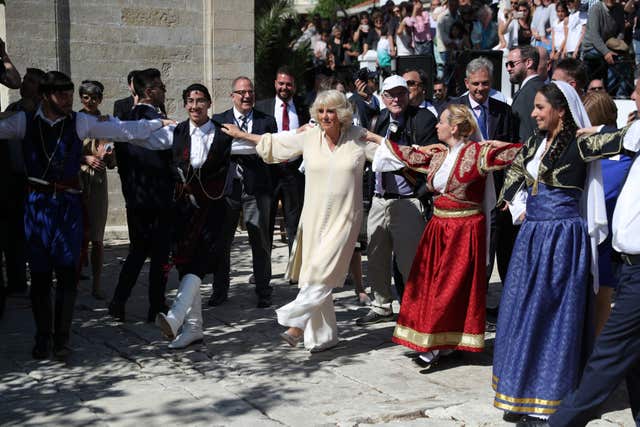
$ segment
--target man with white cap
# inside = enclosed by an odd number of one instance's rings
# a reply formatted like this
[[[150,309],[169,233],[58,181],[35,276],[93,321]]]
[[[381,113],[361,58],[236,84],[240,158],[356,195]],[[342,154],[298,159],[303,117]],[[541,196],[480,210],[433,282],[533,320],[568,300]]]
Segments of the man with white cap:
[[[429,200],[422,175],[410,175],[405,169],[394,172],[376,173],[375,189],[367,224],[368,242],[368,275],[375,298],[370,312],[355,322],[359,325],[363,325],[393,320],[391,286],[390,288],[392,257],[394,252],[399,270],[406,282],[425,223],[423,212],[424,208],[419,198],[424,197]],[[437,119],[430,110],[409,105],[409,91],[406,81],[400,76],[394,75],[385,79],[382,86],[382,99],[386,107],[381,113],[374,128],[375,133],[403,145],[425,145],[437,143],[436,127]]]

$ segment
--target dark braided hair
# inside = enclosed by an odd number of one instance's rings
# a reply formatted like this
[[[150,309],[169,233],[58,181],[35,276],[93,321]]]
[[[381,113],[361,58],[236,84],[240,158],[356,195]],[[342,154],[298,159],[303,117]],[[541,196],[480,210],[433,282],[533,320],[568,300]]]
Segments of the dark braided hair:
[[[567,101],[559,87],[552,83],[550,83],[541,87],[537,92],[542,94],[551,105],[554,110],[564,110],[565,114],[563,119],[561,119],[562,127],[560,131],[555,137],[550,146],[547,156],[552,164],[556,161],[568,146],[575,140],[578,127],[576,124]],[[539,133],[548,137],[551,130],[544,131],[538,130]]]

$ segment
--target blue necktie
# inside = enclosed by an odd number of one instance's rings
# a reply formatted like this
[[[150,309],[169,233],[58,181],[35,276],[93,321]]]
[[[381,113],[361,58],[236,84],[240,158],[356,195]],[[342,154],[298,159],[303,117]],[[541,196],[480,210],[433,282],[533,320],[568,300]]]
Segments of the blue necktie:
[[[479,105],[480,111],[480,113],[478,119],[479,127],[482,135],[485,140],[488,140],[487,119],[486,114],[486,110],[484,106],[485,105]]]

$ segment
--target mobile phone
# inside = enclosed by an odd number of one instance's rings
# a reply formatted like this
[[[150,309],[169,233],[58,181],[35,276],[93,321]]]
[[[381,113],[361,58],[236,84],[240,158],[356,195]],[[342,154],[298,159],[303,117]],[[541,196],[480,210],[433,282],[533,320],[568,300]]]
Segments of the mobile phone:
[[[514,12],[514,18],[519,19],[524,17],[524,12]]]

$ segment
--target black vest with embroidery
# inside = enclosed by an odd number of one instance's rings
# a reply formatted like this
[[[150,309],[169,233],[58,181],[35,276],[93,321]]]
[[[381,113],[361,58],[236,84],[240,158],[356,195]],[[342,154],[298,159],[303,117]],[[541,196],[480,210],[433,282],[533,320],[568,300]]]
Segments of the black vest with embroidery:
[[[76,113],[72,112],[69,116],[51,126],[40,117],[32,113],[26,113],[26,128],[23,143],[23,153],[27,176],[45,180],[51,182],[58,182],[71,183],[77,181],[79,172],[82,149],[82,141],[77,134],[76,127]]]

